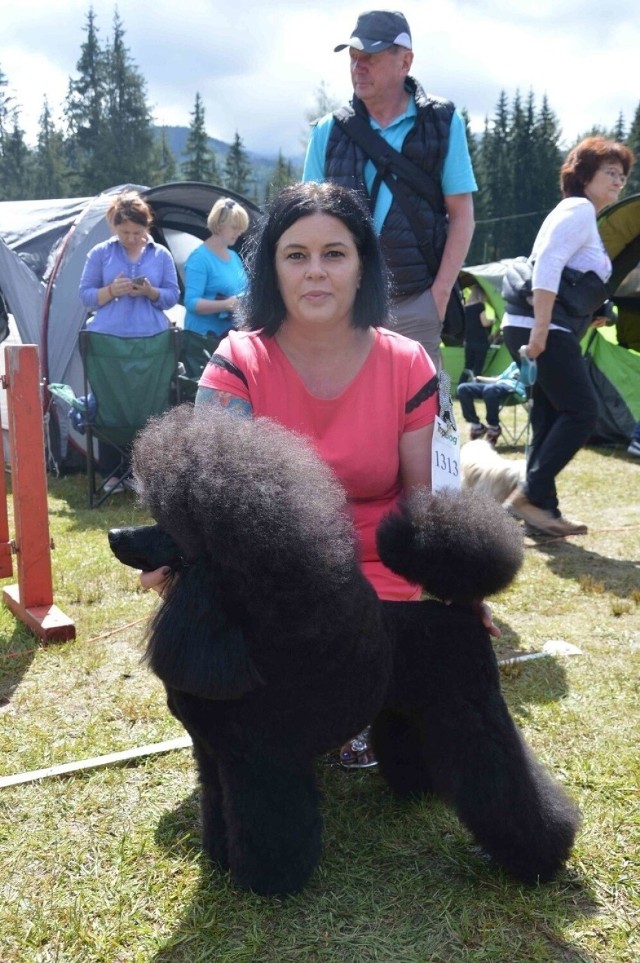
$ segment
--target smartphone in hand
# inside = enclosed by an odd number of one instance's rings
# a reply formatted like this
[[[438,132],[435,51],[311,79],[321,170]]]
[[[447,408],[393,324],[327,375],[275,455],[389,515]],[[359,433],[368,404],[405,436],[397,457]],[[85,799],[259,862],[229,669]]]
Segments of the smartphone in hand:
[[[132,279],[132,284],[137,287],[143,286],[147,280],[145,276],[139,276]]]

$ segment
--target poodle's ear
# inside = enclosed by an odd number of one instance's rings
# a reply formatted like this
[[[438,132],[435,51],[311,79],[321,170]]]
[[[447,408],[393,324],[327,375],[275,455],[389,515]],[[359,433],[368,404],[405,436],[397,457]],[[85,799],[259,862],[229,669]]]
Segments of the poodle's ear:
[[[468,603],[491,595],[505,588],[514,578],[522,564],[523,552],[522,536],[517,525],[500,505],[490,498],[470,491],[455,492],[447,490],[434,494],[419,489],[403,503],[398,510],[382,519],[377,532],[377,545],[383,563],[409,581],[418,584],[440,599]]]
[[[229,620],[225,612],[218,575],[214,567],[204,559],[187,567],[175,577],[164,602],[153,620],[145,658],[156,675],[169,687],[208,699],[219,700],[239,698],[256,688],[262,681],[249,655],[247,642],[240,628]]]

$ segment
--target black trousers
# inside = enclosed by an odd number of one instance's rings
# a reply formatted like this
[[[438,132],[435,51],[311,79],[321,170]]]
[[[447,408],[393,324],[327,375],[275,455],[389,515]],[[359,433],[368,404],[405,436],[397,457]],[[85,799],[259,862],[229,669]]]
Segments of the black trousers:
[[[473,371],[475,375],[481,375],[483,370],[486,358],[489,348],[489,343],[481,341],[470,341],[465,343],[464,348],[464,367]]]
[[[533,504],[558,515],[556,479],[561,470],[567,465],[592,434],[597,418],[597,399],[589,378],[578,340],[571,332],[550,330],[545,350],[537,359],[537,379],[532,389],[532,406],[531,417],[532,439],[528,454],[526,478],[523,487],[524,493]],[[519,348],[529,341],[530,329],[508,326],[503,329],[504,341],[514,360],[519,363]]]

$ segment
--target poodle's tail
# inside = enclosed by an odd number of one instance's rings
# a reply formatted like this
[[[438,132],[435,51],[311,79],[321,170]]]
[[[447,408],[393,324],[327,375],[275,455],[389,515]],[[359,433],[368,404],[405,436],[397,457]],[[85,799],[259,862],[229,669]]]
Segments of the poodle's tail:
[[[391,569],[440,599],[468,603],[494,594],[509,585],[521,567],[523,559],[523,543],[519,527],[492,498],[468,491],[456,492],[448,490],[435,494],[421,488],[403,502],[398,510],[383,519],[378,529],[377,542],[381,560]]]

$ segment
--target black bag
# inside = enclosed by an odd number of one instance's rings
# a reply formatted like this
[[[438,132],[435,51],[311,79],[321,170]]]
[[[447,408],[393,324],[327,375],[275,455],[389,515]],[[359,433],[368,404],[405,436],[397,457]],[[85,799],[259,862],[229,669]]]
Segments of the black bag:
[[[604,303],[609,297],[607,286],[594,271],[582,272],[572,268],[565,267],[562,273],[558,295],[558,299],[568,314],[578,318],[591,317]]]
[[[562,327],[572,331],[580,336],[594,313],[602,306],[609,296],[607,286],[594,271],[582,272],[573,268],[565,267],[562,271],[559,288],[552,314],[552,321]],[[533,298],[532,285],[533,263],[530,259],[520,257],[513,260],[507,269],[503,278],[501,293],[507,308],[512,313],[533,317]]]

